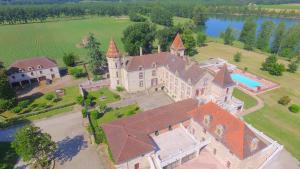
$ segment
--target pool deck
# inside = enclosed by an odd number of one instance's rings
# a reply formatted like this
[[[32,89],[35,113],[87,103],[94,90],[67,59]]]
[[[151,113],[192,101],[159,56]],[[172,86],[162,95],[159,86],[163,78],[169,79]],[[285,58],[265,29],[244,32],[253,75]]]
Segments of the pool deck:
[[[280,85],[264,78],[257,76],[248,72],[245,72],[239,69],[235,69],[232,73],[235,73],[240,74],[250,79],[258,82],[262,85],[256,88],[251,88],[246,85],[242,84],[243,83],[238,83],[238,86],[244,89],[245,89],[255,95],[263,93],[267,91],[273,90],[280,87]]]

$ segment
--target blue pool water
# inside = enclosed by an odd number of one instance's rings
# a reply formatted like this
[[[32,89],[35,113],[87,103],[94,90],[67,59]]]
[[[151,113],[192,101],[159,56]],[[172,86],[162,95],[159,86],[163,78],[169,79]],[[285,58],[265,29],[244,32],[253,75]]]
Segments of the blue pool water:
[[[247,77],[240,74],[234,73],[232,74],[231,75],[231,76],[233,80],[243,84],[250,88],[255,88],[262,85],[261,84],[261,83],[258,82]]]

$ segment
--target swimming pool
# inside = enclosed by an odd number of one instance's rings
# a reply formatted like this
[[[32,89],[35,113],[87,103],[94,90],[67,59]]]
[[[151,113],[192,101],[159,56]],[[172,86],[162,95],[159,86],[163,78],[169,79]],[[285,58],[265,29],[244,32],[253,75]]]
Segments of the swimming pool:
[[[262,85],[261,84],[261,83],[258,82],[247,77],[240,74],[234,73],[232,74],[231,75],[232,79],[235,81],[243,84],[250,88],[255,88]]]

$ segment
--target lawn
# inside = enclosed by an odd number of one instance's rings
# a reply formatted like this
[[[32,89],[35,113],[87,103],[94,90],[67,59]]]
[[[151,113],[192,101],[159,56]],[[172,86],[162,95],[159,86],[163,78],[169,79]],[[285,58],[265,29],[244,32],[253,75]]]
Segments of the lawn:
[[[235,88],[233,92],[233,96],[243,101],[244,103],[244,108],[247,109],[248,109],[255,106],[256,104],[257,106],[257,103],[256,99],[255,99],[249,95],[240,90],[241,89]]]
[[[66,107],[62,108],[49,111],[40,114],[27,117],[26,119],[32,121],[41,119],[46,118],[48,118],[62,113],[71,112],[73,110],[73,106],[68,106],[70,107]]]
[[[300,71],[294,74],[285,72],[283,76],[278,77],[269,75],[267,72],[260,70],[261,65],[267,56],[265,54],[256,52],[246,51],[242,49],[212,42],[205,47],[199,48],[199,54],[194,57],[198,61],[214,57],[219,57],[225,59],[241,68],[248,67],[249,72],[270,80],[280,84],[281,88],[258,95],[265,103],[265,107],[258,111],[250,114],[244,117],[246,121],[284,145],[286,149],[292,153],[296,158],[300,159],[300,113],[296,114],[289,112],[288,106],[283,106],[277,103],[280,97],[287,95],[291,97],[293,103],[300,105]],[[233,61],[233,55],[237,52],[242,52],[242,57],[241,62],[237,63]],[[285,60],[280,60],[281,63],[287,64]]]
[[[10,169],[14,168],[15,163],[16,164],[18,157],[16,153],[12,147],[11,149],[11,143],[9,142],[0,142],[0,169]]]
[[[113,102],[120,100],[120,96],[117,94],[113,92],[108,88],[107,87],[103,87],[96,91],[93,91],[89,92],[89,95],[91,95],[95,98],[95,102],[97,105],[101,104],[105,104]],[[100,97],[104,97],[103,99]]]
[[[123,50],[123,45],[121,42],[122,31],[131,23],[127,17],[122,17],[118,18],[114,17],[107,17],[87,16],[86,18],[69,20],[65,19],[43,23],[38,23],[15,25],[0,25],[0,57],[6,66],[10,65],[13,62],[18,59],[22,59],[37,56],[47,56],[56,60],[62,66],[62,57],[64,53],[73,52],[78,55],[83,59],[86,57],[86,49],[78,48],[75,46],[86,36],[91,32],[95,34],[96,38],[102,43],[101,49],[106,52],[110,38],[114,38],[120,50]]]
[[[264,8],[277,9],[285,9],[296,10],[300,10],[300,4],[277,4],[275,5],[260,5],[258,6]]]
[[[102,117],[98,119],[98,122],[101,126],[101,124],[109,122],[117,119],[122,117],[126,117],[134,114],[139,110],[139,106],[137,104],[134,104],[130,105],[116,109],[113,109],[105,113]]]

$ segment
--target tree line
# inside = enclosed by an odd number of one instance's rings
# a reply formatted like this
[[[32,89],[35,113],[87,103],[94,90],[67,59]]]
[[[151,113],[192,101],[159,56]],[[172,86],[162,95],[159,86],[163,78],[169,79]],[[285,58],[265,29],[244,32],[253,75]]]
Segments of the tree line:
[[[199,2],[195,1],[183,1],[185,2],[177,1],[172,2],[166,1],[156,2],[152,1],[130,2],[108,2],[72,3],[54,4],[32,5],[2,5],[0,8],[0,24],[13,24],[35,22],[42,22],[49,18],[55,18],[69,16],[98,15],[114,16],[127,15],[131,13],[136,13],[148,16],[157,19],[157,22],[166,25],[170,25],[172,23],[162,23],[168,20],[169,17],[176,16],[190,18],[194,17],[195,10],[203,16],[206,15],[217,14],[240,15],[258,15],[279,16],[292,17],[299,16],[299,13],[290,10],[286,10],[277,11],[244,5],[240,6],[228,5],[215,5],[211,4],[205,5],[199,5]],[[153,17],[156,13],[156,12],[164,14],[160,20],[157,15]],[[194,9],[197,5],[198,9]]]

